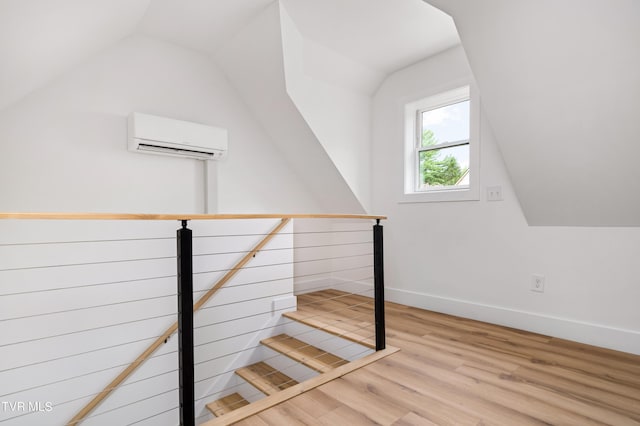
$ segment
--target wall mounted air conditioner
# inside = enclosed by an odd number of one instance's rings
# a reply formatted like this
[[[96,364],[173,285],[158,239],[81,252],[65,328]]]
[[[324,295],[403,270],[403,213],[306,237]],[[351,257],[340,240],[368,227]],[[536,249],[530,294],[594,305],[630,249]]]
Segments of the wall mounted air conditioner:
[[[148,153],[193,158],[205,160],[218,160],[226,156],[228,145],[228,137],[226,129],[221,128],[134,112],[128,116],[128,149],[135,152]]]

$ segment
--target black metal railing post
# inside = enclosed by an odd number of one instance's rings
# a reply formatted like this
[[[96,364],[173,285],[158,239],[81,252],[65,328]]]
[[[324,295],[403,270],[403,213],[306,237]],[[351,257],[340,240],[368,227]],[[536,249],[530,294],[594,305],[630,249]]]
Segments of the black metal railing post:
[[[375,328],[376,350],[378,351],[386,348],[385,325],[384,290],[383,240],[383,228],[380,224],[380,220],[377,218],[376,223],[373,227],[374,273],[374,295],[375,317]]]
[[[177,231],[177,270],[178,286],[177,290],[178,298],[178,322],[179,356],[179,392],[180,426],[195,426],[195,406],[194,362],[193,313],[193,271],[192,248],[192,231],[187,228],[187,220],[182,220],[182,228]]]

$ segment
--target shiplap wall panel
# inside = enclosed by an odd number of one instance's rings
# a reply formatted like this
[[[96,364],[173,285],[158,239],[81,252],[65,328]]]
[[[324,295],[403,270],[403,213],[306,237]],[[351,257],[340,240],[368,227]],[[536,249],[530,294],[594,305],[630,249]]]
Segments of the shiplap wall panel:
[[[108,383],[156,337],[175,321],[176,301],[175,233],[180,224],[176,222],[134,222],[0,221],[0,360],[0,396],[54,402],[55,410],[44,417],[39,413],[17,417],[5,424],[62,424]],[[274,300],[292,295],[295,282],[328,280],[326,285],[335,286],[366,278],[370,272],[371,221],[350,221],[340,222],[299,220],[300,225],[288,225],[241,270],[195,315],[197,415],[202,415],[205,403],[210,402],[223,383],[239,382],[233,375],[234,369],[257,359],[259,339],[282,331]],[[177,340],[174,336],[99,407],[85,424],[175,424],[177,417]],[[194,278],[195,300],[213,285],[280,221],[265,220],[191,221],[188,226],[194,230]],[[279,307],[281,311],[295,309],[295,298],[291,305]]]
[[[12,304],[3,307],[7,308],[0,312],[0,321],[12,318],[26,317],[32,315],[52,313],[57,312],[55,305],[51,303],[52,296],[64,301],[67,310],[91,309],[95,307],[120,303],[135,303],[140,300],[152,297],[176,297],[176,277],[166,277],[141,281],[129,281],[107,285],[62,289],[53,293],[48,291],[13,294],[11,298]]]
[[[177,312],[175,297],[171,298],[165,297],[139,301],[134,303],[124,303],[83,310],[69,311],[41,316],[36,316],[0,322],[0,331],[4,344],[11,344],[31,340],[48,338],[48,336],[66,336],[72,333],[79,334],[100,329],[115,327],[122,327],[134,322],[145,321],[149,318],[156,318],[160,317],[169,318],[175,316]],[[58,301],[56,309],[63,309],[64,305]]]
[[[86,332],[79,334],[63,336],[18,344],[0,347],[0,359],[2,359],[2,370],[24,367],[23,374],[31,374],[26,370],[33,365],[55,359],[66,358],[72,366],[79,362],[79,358],[86,356],[93,351],[101,351],[108,348],[158,336],[164,331],[166,324],[173,318],[160,318],[151,320]],[[12,384],[0,380],[0,384],[10,389]]]
[[[110,221],[7,221],[0,222],[0,394],[4,400],[28,400],[54,403],[52,413],[1,413],[0,420],[12,419],[2,425],[63,424],[144,350],[158,336],[176,320],[176,233],[180,222]],[[272,310],[272,297],[291,293],[293,288],[292,229],[290,224],[248,263],[227,285],[234,288],[224,289],[210,301],[196,317],[196,338],[202,344],[196,347],[197,371],[203,378],[196,386],[204,395],[216,380],[211,377],[232,367],[240,352],[247,351],[255,338],[251,331],[267,327],[274,317]],[[99,425],[128,424],[139,420],[141,424],[175,424],[177,418],[177,364],[177,340],[175,335],[98,407],[84,424]],[[195,300],[214,284],[280,221],[272,219],[259,220],[193,221],[188,224],[194,232]],[[254,318],[242,318],[252,312],[262,312]]]
[[[138,426],[151,426],[166,425],[173,426],[179,424],[179,408],[167,408],[166,411],[160,413],[148,418],[140,420],[134,425]]]
[[[145,380],[132,382],[128,384],[121,386],[91,414],[97,417],[104,416],[103,421],[114,416],[121,417],[118,408],[129,406],[132,402],[140,400],[143,398],[156,398],[166,393],[170,393],[178,389],[178,370],[150,377]],[[138,419],[147,416],[143,415],[142,417],[124,417],[122,423],[112,421],[111,424],[126,424]],[[174,407],[178,405],[178,399],[174,399],[167,404],[166,408]],[[160,410],[150,410],[141,414],[147,414],[162,411]]]
[[[153,239],[151,240],[130,240],[68,243],[59,243],[0,246],[0,270],[57,267],[80,264],[100,264],[116,262],[131,261],[137,259],[145,260],[152,259],[168,259],[175,260],[176,252],[176,244],[175,239]]]
[[[194,339],[196,362],[200,359],[210,359],[202,353],[208,348],[222,345],[226,346],[227,341],[236,335],[236,330],[257,330],[271,318],[271,312],[263,313],[253,312],[247,316],[233,317],[221,323],[214,323],[198,326],[194,333]]]
[[[245,254],[239,255],[235,253],[227,254],[205,255],[194,257],[193,266],[193,270],[194,274],[220,271],[225,272],[231,267],[235,265]],[[265,250],[257,254],[245,268],[246,270],[257,268],[268,265],[286,263],[288,258],[293,254],[291,249],[277,251]]]
[[[116,373],[131,362],[131,352],[142,352],[151,342],[147,340],[132,344],[113,347],[103,351],[86,353],[75,357],[69,363],[69,359],[60,359],[34,365],[26,369],[12,369],[3,373],[4,385],[0,388],[2,393],[27,390],[39,385],[50,384],[54,387],[60,384],[78,389],[83,388],[76,385],[74,377],[81,377],[111,368],[115,368]],[[149,366],[145,369],[150,371],[151,367],[168,355],[160,355],[162,350],[158,350],[158,357],[148,361]],[[13,384],[11,388],[7,388],[9,384]]]
[[[103,285],[109,285],[126,282],[131,283],[162,277],[176,277],[176,261],[169,259],[152,259],[106,264],[83,265],[60,267],[19,270],[0,271],[0,295],[39,291],[48,291],[52,289],[83,287]]]
[[[141,399],[140,395],[134,396],[138,402],[134,404],[120,406],[117,410],[114,410],[107,413],[100,413],[88,418],[82,425],[100,426],[105,425],[128,425],[137,421],[162,412],[167,409],[176,407],[179,399],[179,394],[177,389],[168,391],[163,388],[155,391],[145,399]],[[176,423],[169,423],[168,425],[176,424],[178,420],[176,416]]]
[[[278,297],[291,293],[292,280],[287,279],[268,282],[268,286],[262,283],[256,284],[250,284],[239,286],[226,286],[220,289],[213,299],[201,309],[207,310],[211,306],[216,306],[235,303],[237,304],[238,312],[244,312],[239,306],[240,302],[246,299],[256,299],[260,298],[264,299]],[[268,300],[269,306],[272,300]],[[199,317],[195,317],[197,322]]]
[[[208,324],[221,323],[245,316],[247,311],[255,314],[260,313],[272,313],[272,304],[270,299],[266,304],[264,299],[256,299],[242,302],[243,306],[241,311],[237,308],[236,304],[220,304],[216,299],[195,314],[193,319],[197,322],[194,326],[195,330],[195,345],[199,344],[202,338],[199,327],[206,327]]]
[[[295,251],[294,255],[296,283],[295,287],[297,294],[330,288],[372,296],[373,270],[373,233],[372,226],[374,222],[369,220],[311,220],[297,219],[294,226],[295,232],[294,239]]]
[[[274,280],[293,279],[293,271],[290,264],[285,263],[281,263],[276,265],[265,265],[258,268],[256,267],[245,268],[237,272],[232,282],[229,282],[225,287],[232,287],[236,285],[243,285],[255,283],[268,283]],[[203,291],[210,288],[212,282],[216,282],[224,275],[225,272],[206,273],[194,274],[194,292]]]
[[[239,253],[246,253],[265,237],[266,233],[247,235],[247,236],[240,235],[226,236],[202,236],[194,235],[194,256],[210,254],[216,254],[232,252]],[[286,248],[291,248],[290,243],[286,230],[281,232],[270,241],[268,250],[276,250]]]
[[[16,244],[89,241],[108,241],[113,240],[175,238],[176,230],[180,228],[180,223],[176,221],[150,221],[128,220],[107,221],[85,220],[2,220],[0,238],[0,244]]]
[[[167,296],[175,295],[175,237],[176,223],[156,222],[89,222],[1,221],[0,226],[0,359],[0,394],[8,401],[37,401],[53,403],[53,411],[42,420],[43,413],[3,412],[2,417],[14,417],[6,424],[62,424],[71,417],[78,404],[102,389],[150,343],[150,338],[157,336],[174,320],[177,305]]]
[[[247,360],[252,358],[258,347],[260,338],[273,335],[272,323],[276,322],[280,312],[273,312],[273,300],[283,296],[291,296],[293,292],[293,227],[290,222],[232,278],[194,317],[194,325],[196,395],[199,400],[196,406],[196,416],[206,416],[205,404],[214,400],[220,391],[235,380],[233,372],[238,368],[246,365]],[[279,221],[262,220],[262,230],[255,228],[241,230],[257,234],[243,239],[246,246],[226,245],[227,238],[201,238],[202,234],[212,236],[215,231],[207,228],[212,224],[201,222],[197,224],[203,228],[194,229],[194,251],[201,254],[194,257],[194,291],[199,294],[227,272],[229,268],[245,256]],[[295,310],[294,304],[287,310]]]

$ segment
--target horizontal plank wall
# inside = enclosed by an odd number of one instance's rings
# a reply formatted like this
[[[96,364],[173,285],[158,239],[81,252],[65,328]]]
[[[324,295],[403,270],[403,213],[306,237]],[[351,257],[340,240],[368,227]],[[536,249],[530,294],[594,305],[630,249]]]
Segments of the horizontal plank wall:
[[[213,296],[194,316],[196,415],[199,422],[212,417],[205,405],[229,393],[223,390],[234,385],[233,391],[243,393],[243,383],[235,374],[235,370],[261,360],[260,340],[280,332],[278,325],[280,313],[296,309],[296,303],[293,294],[293,249],[292,224],[290,222],[257,253],[252,260]],[[200,221],[194,223],[194,298],[198,298],[227,272],[229,268],[261,241],[281,221],[277,219],[258,220]]]
[[[317,220],[296,219],[294,223],[295,263],[295,289],[297,294],[332,288],[355,293],[363,294],[373,297],[373,228],[374,220],[366,219]]]
[[[15,409],[0,410],[0,421],[7,420],[3,425],[63,424],[130,363],[176,319],[176,231],[180,225],[178,221],[85,221],[1,220],[0,226],[0,400],[12,403]],[[273,299],[290,294],[293,288],[292,235],[286,229],[251,260],[195,317],[196,391],[203,395],[212,385],[220,368],[234,360],[214,361],[221,346],[243,349],[250,345],[252,336],[220,342],[231,335],[261,328],[273,318]],[[178,418],[177,339],[172,337],[95,410],[83,424],[89,425],[138,424],[175,424]],[[194,230],[194,292],[196,298],[209,288],[272,229],[277,219],[254,220],[192,221],[188,226]],[[249,311],[261,314],[250,319],[243,318]],[[238,298],[249,296],[249,301],[237,303]],[[34,403],[20,408],[17,402]]]
[[[46,424],[62,424],[94,394],[98,392],[141,352],[170,323],[175,320],[176,268],[175,230],[179,227],[177,222],[80,222],[12,221],[0,221],[0,299],[2,320],[0,324],[0,357],[3,361],[0,374],[0,393],[2,400],[14,402],[33,401],[50,404],[51,411],[37,412],[30,410],[2,411],[2,417],[16,417],[7,423],[13,425]],[[86,424],[117,422],[128,417],[128,409],[104,412],[120,405],[119,399],[129,393],[136,396],[128,402],[154,396],[135,407],[142,418],[156,413],[153,404],[164,405],[177,394],[176,343],[171,341],[158,351],[150,362],[132,376],[121,394],[100,408],[105,414],[94,418]]]

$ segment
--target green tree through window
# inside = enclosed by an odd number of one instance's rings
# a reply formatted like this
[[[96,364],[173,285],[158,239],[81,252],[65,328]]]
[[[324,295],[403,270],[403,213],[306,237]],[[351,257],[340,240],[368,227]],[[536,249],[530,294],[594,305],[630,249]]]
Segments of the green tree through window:
[[[422,184],[430,186],[451,186],[456,185],[467,171],[467,168],[462,169],[457,160],[453,155],[445,155],[443,159],[441,149],[435,149],[420,152],[420,179]],[[437,145],[438,141],[435,137],[433,131],[427,129],[422,132],[421,148]]]

